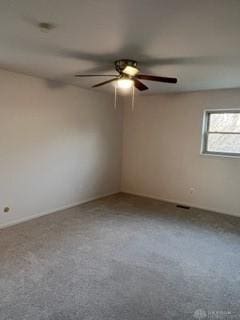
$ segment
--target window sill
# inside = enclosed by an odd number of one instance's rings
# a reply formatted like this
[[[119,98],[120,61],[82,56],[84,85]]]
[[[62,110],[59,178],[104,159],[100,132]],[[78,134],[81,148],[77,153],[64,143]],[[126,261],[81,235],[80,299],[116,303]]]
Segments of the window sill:
[[[240,154],[238,155],[224,154],[218,153],[220,154],[216,153],[211,153],[205,152],[201,152],[200,155],[203,156],[215,157],[220,158],[227,158],[240,159]]]

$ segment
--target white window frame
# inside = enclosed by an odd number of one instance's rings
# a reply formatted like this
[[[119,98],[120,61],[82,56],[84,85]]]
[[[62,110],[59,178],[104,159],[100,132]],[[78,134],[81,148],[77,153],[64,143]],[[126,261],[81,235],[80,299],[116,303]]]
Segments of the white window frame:
[[[218,113],[240,113],[240,108],[236,108],[234,109],[212,109],[204,110],[203,119],[202,131],[201,146],[201,154],[204,155],[216,156],[225,157],[236,158],[240,158],[240,153],[217,152],[211,151],[207,151],[208,136],[209,132],[208,130],[209,128],[209,124],[210,114]],[[240,133],[232,132],[219,132],[217,133],[226,134],[240,134]]]

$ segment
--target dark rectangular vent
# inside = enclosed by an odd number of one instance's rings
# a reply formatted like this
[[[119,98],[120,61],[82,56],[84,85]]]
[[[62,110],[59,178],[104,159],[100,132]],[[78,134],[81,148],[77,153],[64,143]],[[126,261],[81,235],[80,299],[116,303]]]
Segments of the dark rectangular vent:
[[[187,210],[191,208],[189,206],[181,205],[176,205],[177,208],[187,209]]]

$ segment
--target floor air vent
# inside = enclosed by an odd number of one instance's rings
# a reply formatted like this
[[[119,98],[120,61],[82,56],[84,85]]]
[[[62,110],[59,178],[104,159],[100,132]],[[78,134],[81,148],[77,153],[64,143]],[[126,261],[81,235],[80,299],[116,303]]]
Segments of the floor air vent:
[[[175,206],[178,208],[189,210],[191,208],[189,206],[181,205],[179,204]]]

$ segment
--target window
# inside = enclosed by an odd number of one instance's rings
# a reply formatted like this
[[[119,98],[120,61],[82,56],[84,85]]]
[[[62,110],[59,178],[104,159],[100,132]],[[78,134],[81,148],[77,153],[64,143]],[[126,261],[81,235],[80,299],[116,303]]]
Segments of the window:
[[[229,156],[236,156],[240,157],[240,109],[238,110],[217,110],[205,111],[204,118],[203,129],[202,152],[203,154],[207,154]]]

